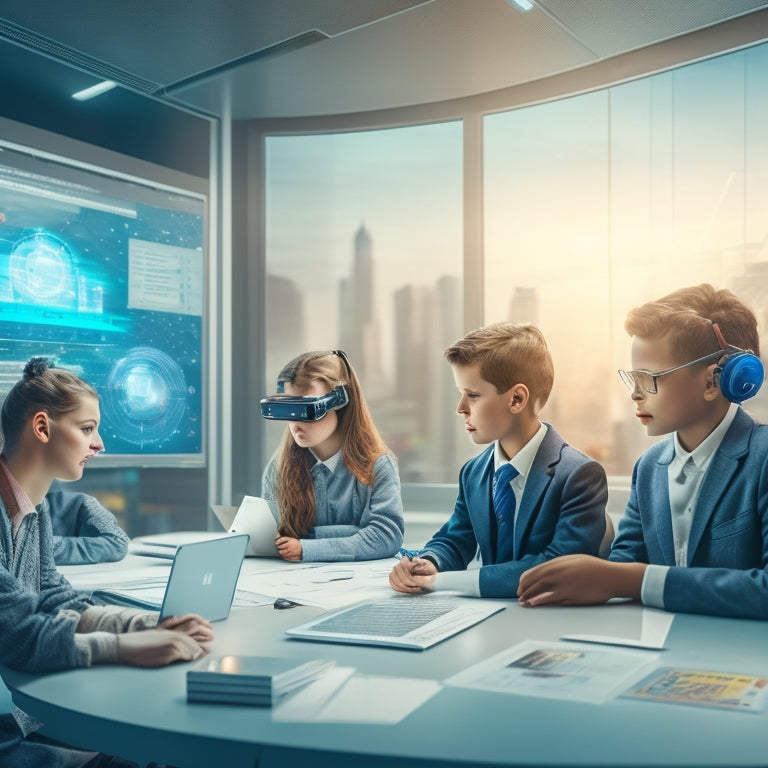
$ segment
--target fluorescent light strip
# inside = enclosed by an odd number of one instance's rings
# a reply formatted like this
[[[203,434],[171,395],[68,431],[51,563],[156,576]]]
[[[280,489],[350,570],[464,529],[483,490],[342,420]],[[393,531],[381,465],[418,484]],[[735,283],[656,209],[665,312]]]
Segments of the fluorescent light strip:
[[[113,81],[107,80],[73,94],[72,98],[79,101],[85,101],[102,94],[116,87],[117,83]]]
[[[508,4],[513,4],[521,10],[525,11],[529,11],[534,8],[534,4],[529,0],[507,0]]]

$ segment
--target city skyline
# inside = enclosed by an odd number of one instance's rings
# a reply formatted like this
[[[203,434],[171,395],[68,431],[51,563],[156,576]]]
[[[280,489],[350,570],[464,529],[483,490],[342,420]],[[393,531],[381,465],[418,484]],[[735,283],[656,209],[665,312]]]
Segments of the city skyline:
[[[768,86],[768,44],[597,91],[482,116],[482,160],[482,183],[476,199],[465,199],[463,126],[461,121],[329,134],[267,137],[266,144],[266,251],[270,286],[285,279],[304,319],[300,348],[334,348],[354,304],[354,237],[361,227],[370,235],[371,304],[375,306],[376,322],[365,321],[371,343],[366,346],[390,388],[408,357],[398,344],[406,320],[422,329],[424,314],[413,307],[435,297],[429,337],[428,382],[441,395],[419,407],[428,411],[428,465],[441,449],[436,424],[453,414],[456,395],[441,350],[463,333],[464,259],[469,259],[472,318],[483,312],[481,323],[530,318],[544,333],[556,364],[553,395],[542,413],[570,442],[600,459],[611,473],[629,474],[634,458],[652,442],[634,421],[632,403],[615,370],[628,367],[630,342],[622,326],[628,309],[684,286],[705,282],[732,289],[756,310],[762,338],[768,338],[767,295],[768,232],[764,213],[768,205],[768,103],[760,97]],[[266,332],[269,349],[278,345],[287,305],[274,304]],[[419,423],[418,411],[390,404],[387,420]],[[481,212],[481,232],[464,237],[465,208]],[[746,407],[760,417],[768,415],[764,391]],[[437,318],[456,333],[441,339]],[[443,306],[442,290],[456,294],[450,307]],[[279,361],[269,360],[269,376]]]
[[[279,339],[274,339],[268,358],[269,369],[281,367],[288,359],[306,350],[341,347],[349,354],[379,430],[399,459],[403,482],[454,482],[459,466],[482,448],[471,443],[455,410],[458,396],[448,364],[442,358],[443,349],[462,336],[461,280],[454,276],[438,276],[432,285],[402,283],[390,296],[383,296],[376,283],[375,239],[363,224],[351,236],[352,249],[348,256],[348,274],[338,279],[336,290],[340,311],[336,331],[301,326],[294,321],[303,316],[307,295],[295,281],[270,275],[270,297],[274,295],[285,315],[295,318],[289,330],[282,324]],[[555,364],[555,388],[540,417],[553,425],[574,445],[603,463],[609,474],[629,474],[635,458],[652,442],[635,422],[630,400],[609,358],[591,365],[589,391],[556,384],[565,377],[558,344],[549,344]],[[506,312],[501,320],[532,323],[545,329],[565,303],[554,311],[535,286],[510,286]],[[768,277],[768,246],[759,251],[750,251],[751,259],[742,276],[732,276],[733,288],[747,303],[768,308],[768,281],[755,278]],[[385,373],[382,337],[390,340],[393,366]],[[750,409],[765,413],[764,394],[746,405]],[[622,397],[618,408],[607,407],[616,388]],[[758,312],[761,332],[765,337],[768,312]],[[310,343],[316,333],[329,339],[327,344]],[[583,356],[586,349],[570,341],[575,355]]]

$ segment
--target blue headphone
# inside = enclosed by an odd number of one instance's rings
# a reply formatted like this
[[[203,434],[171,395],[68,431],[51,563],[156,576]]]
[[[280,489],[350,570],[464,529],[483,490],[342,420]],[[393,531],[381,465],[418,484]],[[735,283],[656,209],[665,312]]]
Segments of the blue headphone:
[[[713,323],[712,327],[720,347],[725,351],[725,355],[720,361],[714,371],[714,380],[723,395],[727,400],[739,404],[745,400],[757,394],[764,380],[764,368],[760,359],[749,350],[744,350],[729,344],[725,340],[717,323]]]

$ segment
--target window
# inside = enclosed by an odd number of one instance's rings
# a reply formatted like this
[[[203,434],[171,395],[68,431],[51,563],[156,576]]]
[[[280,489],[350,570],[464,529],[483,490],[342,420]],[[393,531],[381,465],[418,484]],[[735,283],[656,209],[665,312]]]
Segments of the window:
[[[629,342],[622,325],[628,309],[683,286],[706,282],[731,289],[755,309],[762,338],[768,341],[768,87],[768,45],[764,44],[609,88],[482,116],[483,188],[483,262],[467,265],[483,277],[483,322],[530,321],[540,326],[549,341],[555,364],[555,387],[541,418],[553,423],[568,441],[601,461],[609,475],[629,476],[635,459],[653,441],[635,421],[634,411],[616,371],[628,365]],[[267,391],[282,364],[305,349],[345,347],[360,375],[378,426],[399,458],[403,482],[455,483],[460,465],[478,450],[466,437],[455,414],[456,392],[441,350],[464,333],[463,294],[462,217],[479,208],[472,200],[462,209],[462,124],[455,121],[393,129],[330,134],[268,136],[265,141],[267,308]],[[760,421],[768,420],[768,396],[765,391],[744,405]],[[268,454],[274,449],[282,428],[268,424]]]
[[[463,333],[462,292],[462,124],[447,122],[423,126],[336,134],[266,137],[265,146],[267,313],[265,394],[274,391],[276,374],[291,358],[307,350],[344,348],[359,376],[377,427],[398,457],[402,481],[454,482],[461,452],[469,450],[458,417],[450,418],[457,399],[450,368],[442,358],[442,350]],[[285,425],[266,423],[268,455],[274,450]]]
[[[768,149],[764,138],[768,129],[768,46],[761,46],[593,93],[484,118],[486,322],[508,319],[538,323],[548,339],[555,363],[555,388],[542,418],[551,420],[570,442],[599,459],[610,475],[628,475],[637,456],[651,442],[634,420],[634,411],[615,370],[628,364],[629,343],[622,326],[628,309],[683,286],[706,282],[731,289],[752,307],[758,316],[762,339],[768,338],[768,227],[764,214],[768,201]],[[762,422],[768,414],[768,397],[763,393],[744,405]]]

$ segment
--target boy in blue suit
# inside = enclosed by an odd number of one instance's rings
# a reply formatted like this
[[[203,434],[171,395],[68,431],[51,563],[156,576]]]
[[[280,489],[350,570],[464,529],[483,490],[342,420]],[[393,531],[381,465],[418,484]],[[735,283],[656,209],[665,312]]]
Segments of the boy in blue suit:
[[[755,315],[733,293],[704,285],[680,290],[630,311],[624,326],[632,338],[632,370],[620,372],[631,393],[637,416],[650,435],[674,434],[646,451],[635,465],[629,502],[607,562],[585,557],[561,558],[533,569],[522,576],[518,595],[523,605],[600,603],[614,597],[627,597],[667,610],[736,617],[768,619],[768,427],[757,424],[736,404],[758,392],[763,375]]]
[[[607,483],[604,470],[598,463],[567,444],[552,427],[539,421],[537,414],[548,399],[553,383],[553,364],[542,333],[534,326],[499,323],[473,331],[445,351],[461,397],[456,411],[464,418],[466,430],[476,444],[493,444],[462,467],[459,478],[459,491],[453,514],[415,558],[403,557],[390,573],[390,584],[394,590],[409,593],[447,589],[484,597],[515,597],[521,572],[558,555],[585,553],[597,555],[606,526]],[[479,551],[482,567],[466,570]],[[497,471],[511,473],[510,477],[495,479]]]

